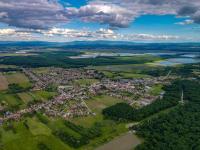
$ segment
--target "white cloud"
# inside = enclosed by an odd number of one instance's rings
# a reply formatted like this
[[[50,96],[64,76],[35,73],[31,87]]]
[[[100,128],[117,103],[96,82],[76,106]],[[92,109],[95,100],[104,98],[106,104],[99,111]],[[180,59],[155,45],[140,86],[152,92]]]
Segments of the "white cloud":
[[[24,30],[18,30],[10,28],[5,28],[7,29],[0,29],[0,40],[3,41],[8,41],[23,40],[35,40],[34,35],[28,30],[22,31]]]
[[[181,25],[186,25],[193,24],[195,22],[193,20],[189,19],[185,20],[186,21],[176,23],[176,24]]]
[[[16,33],[14,29],[0,29],[0,36],[5,35],[12,35]]]
[[[103,24],[107,24],[111,27],[120,27],[118,28],[126,27],[139,16],[148,14],[159,15],[167,15],[169,14],[177,16],[187,16],[196,23],[200,23],[200,0],[136,0],[92,0],[88,1],[86,5],[82,6],[79,8],[73,7],[70,5],[66,4],[63,7],[59,2],[59,0],[0,0],[0,22],[5,23],[11,26],[33,29],[47,29],[59,24],[66,23],[73,20],[78,19],[87,22],[97,22]]]

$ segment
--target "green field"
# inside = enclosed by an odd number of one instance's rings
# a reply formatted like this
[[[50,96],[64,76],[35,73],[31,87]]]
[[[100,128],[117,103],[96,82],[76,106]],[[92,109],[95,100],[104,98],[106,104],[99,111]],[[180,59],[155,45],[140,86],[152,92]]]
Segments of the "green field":
[[[30,83],[28,78],[22,73],[18,72],[13,72],[15,73],[7,73],[3,75],[6,77],[6,78],[9,84],[14,84],[12,83],[18,84],[23,87],[26,88],[31,86],[33,84]]]
[[[19,97],[15,94],[8,94],[5,92],[0,92],[0,103],[6,105],[7,108],[15,107],[18,106],[24,102],[22,101],[21,101]]]
[[[38,144],[41,143],[45,144],[50,150],[55,150],[53,149],[60,150],[70,150],[72,149],[57,138],[51,133],[51,129],[47,126],[38,121],[36,118],[28,118],[28,120],[26,121],[23,121],[12,123],[13,125],[13,129],[9,130],[5,130],[5,127],[0,127],[1,139],[1,143],[3,144],[3,148],[2,146],[1,149],[6,150],[38,150]],[[26,122],[27,126],[27,128],[24,124],[24,122]]]
[[[99,113],[101,113],[104,108],[114,105],[114,104],[122,102],[124,100],[119,99],[104,95],[100,95],[102,96],[98,96],[88,100],[86,102],[89,107],[89,108],[93,109],[91,110],[98,114]]]
[[[42,100],[43,101],[48,100],[54,97],[56,94],[55,92],[50,92],[42,90],[41,91],[37,91],[31,92],[32,97],[37,100]]]
[[[8,83],[6,78],[4,78],[6,77],[1,74],[3,73],[0,73],[0,92],[2,90],[6,90],[8,87]]]
[[[23,99],[23,102],[27,104],[29,102],[34,100],[32,96],[27,92],[28,93],[22,92],[24,93],[18,93],[18,97],[19,96],[22,101]]]
[[[159,84],[154,86],[150,89],[150,94],[154,95],[157,96],[155,95],[160,95],[161,92],[163,92],[163,88],[162,90],[163,87],[164,86]]]
[[[90,85],[99,81],[96,79],[78,79],[80,80],[75,80],[74,83],[77,84],[84,86],[85,85]]]

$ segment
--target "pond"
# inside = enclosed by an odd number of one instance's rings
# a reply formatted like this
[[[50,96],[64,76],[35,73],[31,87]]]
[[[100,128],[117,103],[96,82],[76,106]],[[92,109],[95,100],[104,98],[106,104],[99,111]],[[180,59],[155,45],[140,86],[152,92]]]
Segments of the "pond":
[[[156,65],[167,66],[171,66],[175,65],[184,64],[196,63],[200,62],[200,59],[190,58],[171,58],[169,59],[157,62],[153,63]]]

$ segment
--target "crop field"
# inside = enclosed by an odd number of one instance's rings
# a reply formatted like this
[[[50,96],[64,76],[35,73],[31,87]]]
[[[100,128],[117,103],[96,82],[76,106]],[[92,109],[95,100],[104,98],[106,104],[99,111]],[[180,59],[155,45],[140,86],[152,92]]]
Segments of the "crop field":
[[[19,99],[23,100],[23,101],[26,105],[27,103],[34,100],[32,96],[28,93],[22,92],[24,93],[20,93],[16,94],[21,98]]]
[[[42,90],[40,91],[36,91],[32,92],[31,96],[32,95],[35,99],[41,100],[45,100],[43,101],[48,100],[54,97],[56,94],[55,92],[50,92]]]
[[[76,80],[75,83],[81,85],[90,85],[99,81],[96,79],[79,79],[81,80]]]
[[[35,136],[38,135],[46,135],[47,136],[51,134],[51,131],[47,126],[36,120],[36,118],[32,118],[32,119],[29,118],[27,122],[27,123],[29,127],[30,132]]]
[[[39,74],[42,73],[46,73],[51,69],[48,67],[40,67],[38,68],[34,68],[33,70],[34,72]]]
[[[13,84],[14,83],[18,84],[23,87],[25,88],[31,86],[31,83],[30,83],[28,78],[22,73],[17,72],[15,73],[6,73],[5,76],[9,84]]]
[[[13,128],[7,129],[6,125],[0,127],[1,137],[4,147],[0,147],[6,150],[37,150],[35,149],[40,150],[38,147],[38,144],[42,143],[46,145],[50,149],[65,150],[69,150],[73,149],[71,148],[65,144],[51,133],[51,129],[47,126],[35,118],[27,118],[29,119],[18,122],[11,122]]]
[[[119,74],[121,77],[130,79],[133,78],[146,78],[150,76],[143,74],[129,73],[124,73],[126,72],[122,73],[119,73]]]
[[[0,53],[1,58],[2,57],[5,57],[10,56],[8,57],[13,56],[29,56],[36,55],[38,54],[30,53]]]
[[[123,102],[123,100],[122,100],[108,96],[104,95],[100,95],[102,96],[98,96],[86,101],[87,104],[90,109],[91,107],[92,111],[94,111],[96,113],[101,113],[101,111],[105,108],[113,105],[117,103]]]
[[[95,66],[86,67],[89,69],[95,69],[101,71],[119,72],[137,73],[139,73],[144,70],[148,70],[152,68],[157,68],[160,66],[152,66],[148,64],[127,64],[123,65],[114,65],[98,66],[93,67]]]
[[[0,73],[0,92],[2,90],[6,90],[8,87],[8,83],[5,77]]]
[[[82,126],[88,127],[92,126],[94,123],[99,122],[103,120],[103,116],[102,113],[101,113],[104,108],[114,105],[114,104],[122,102],[122,100],[108,96],[104,95],[100,96],[98,96],[93,98],[86,101],[86,103],[90,109],[94,112],[95,112],[95,115],[84,117],[75,118],[71,120],[73,122],[79,125],[84,125]]]
[[[9,106],[11,107],[14,106],[20,105],[22,102],[19,97],[15,94],[8,94],[4,92],[1,92],[0,95],[0,103],[4,103]]]

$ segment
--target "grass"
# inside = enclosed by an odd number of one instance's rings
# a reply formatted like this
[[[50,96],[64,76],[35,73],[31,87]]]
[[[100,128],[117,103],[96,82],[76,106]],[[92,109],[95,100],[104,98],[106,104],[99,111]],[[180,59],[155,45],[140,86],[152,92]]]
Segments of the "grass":
[[[65,144],[60,140],[56,137],[52,135],[51,130],[48,126],[45,125],[35,118],[29,118],[27,119],[28,121],[29,129],[26,128],[23,123],[25,121],[23,120],[22,120],[18,122],[14,122],[14,127],[16,131],[16,133],[14,133],[10,130],[8,131],[4,130],[2,126],[0,126],[0,130],[2,138],[1,143],[2,144],[0,149],[7,150],[38,150],[38,146],[37,148],[38,143],[44,143],[51,150],[55,150],[53,149],[60,150],[69,150],[73,149],[71,148]]]
[[[16,68],[16,66],[12,65],[8,65],[0,64],[0,68]]]
[[[33,70],[34,72],[39,74],[44,73],[49,73],[47,72],[51,69],[47,67],[41,67],[39,68],[34,68]]]
[[[122,72],[124,73],[119,73],[119,74],[121,77],[130,79],[131,78],[146,78],[150,76],[143,74],[129,73]]]
[[[73,148],[62,142],[59,138],[54,136],[52,132],[58,129],[61,129],[76,137],[80,137],[80,134],[65,126],[61,118],[49,118],[47,123],[43,124],[37,117],[29,118],[25,117],[28,127],[27,129],[24,124],[24,119],[18,122],[14,122],[14,127],[17,133],[13,133],[13,131],[5,131],[0,125],[0,130],[2,137],[2,142],[4,150],[34,150],[38,149],[37,144],[42,142],[46,145],[51,149],[62,150],[72,150]],[[119,102],[123,101],[109,96],[101,95],[103,96],[98,96],[91,99],[87,101],[88,106],[97,114],[95,116],[91,116],[78,118],[73,119],[72,121],[80,125],[88,128],[92,126],[94,123],[99,122],[102,127],[102,135],[92,140],[91,140],[89,144],[78,149],[82,150],[92,150],[104,143],[109,141],[115,137],[125,132],[127,132],[127,128],[125,128],[125,124],[121,123],[120,124],[113,122],[115,121],[104,120],[101,111],[105,108]],[[26,99],[27,93],[21,93]]]
[[[80,80],[76,80],[75,83],[81,85],[90,85],[99,81],[96,79],[78,79]]]
[[[8,87],[8,83],[5,77],[0,73],[0,92],[2,90],[6,90]]]
[[[127,132],[128,130],[129,129],[125,128],[125,124],[121,123],[121,124],[116,123],[113,121],[107,120],[103,120],[102,122],[101,120],[102,130],[102,134],[101,136],[96,138],[93,140],[91,140],[89,144],[80,148],[82,150],[86,150],[84,149],[91,150],[92,150],[103,144],[108,142],[117,136],[121,135],[123,133]]]
[[[98,114],[100,114],[104,108],[111,106],[117,103],[123,102],[123,100],[112,97],[111,96],[101,95],[102,96],[97,96],[91,99],[86,101],[87,104],[90,109],[91,107],[91,110]]]
[[[13,56],[30,56],[35,55],[37,54],[25,53],[0,53],[1,58],[2,57],[5,57],[10,56],[8,57]]]
[[[150,94],[155,95],[155,96],[160,95],[161,91],[162,93],[163,91],[162,87],[163,89],[163,85],[159,84],[154,86],[150,89]]]
[[[34,100],[32,96],[28,93],[22,92],[24,93],[18,93],[18,97],[19,96],[22,101],[23,99],[23,102],[27,104],[29,102]]]
[[[14,84],[12,83],[18,84],[23,87],[26,88],[31,86],[31,83],[30,83],[28,78],[22,73],[18,72],[13,72],[15,73],[6,73],[5,76],[9,84]]]
[[[108,71],[102,71],[102,72],[105,76],[109,78],[112,78],[116,75],[112,72]]]
[[[37,100],[48,100],[55,96],[57,94],[54,92],[50,92],[42,90],[40,91],[36,91],[32,92],[32,96]]]
[[[36,136],[37,135],[45,135],[47,136],[51,134],[51,131],[47,126],[40,122],[35,118],[29,118],[27,121],[29,128],[29,129],[32,134],[32,135]]]
[[[116,65],[110,65],[94,66],[89,66],[85,68],[92,69],[93,69],[101,71],[118,72],[126,72],[135,73],[139,73],[144,70],[149,70],[150,66],[152,68],[156,68],[160,66],[151,66],[149,63],[152,62],[161,60],[163,58],[156,57],[149,55],[143,55],[145,56],[140,56],[124,57],[119,57],[119,60],[126,60],[130,59],[137,60],[148,60],[145,62],[150,62],[148,63],[134,64],[135,63],[130,64]]]
[[[12,106],[16,106],[21,104],[22,102],[18,97],[16,94],[8,94],[5,92],[1,92],[0,95],[0,101],[1,103],[5,103],[9,106],[8,107]]]
[[[91,116],[75,118],[71,120],[73,122],[79,125],[81,125],[85,127],[91,127],[94,123],[103,121],[103,119],[102,110],[107,107],[114,105],[114,104],[122,102],[124,100],[122,100],[108,96],[104,95],[100,95],[102,96],[97,96],[93,98],[86,101],[86,103],[91,110],[96,114],[92,116]]]
[[[76,124],[79,125],[80,125],[87,128],[91,127],[91,126],[97,122],[99,122],[103,120],[103,115],[99,114],[97,114],[93,116],[80,117],[71,119],[70,121],[71,121]]]

